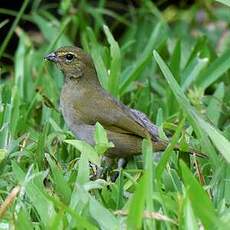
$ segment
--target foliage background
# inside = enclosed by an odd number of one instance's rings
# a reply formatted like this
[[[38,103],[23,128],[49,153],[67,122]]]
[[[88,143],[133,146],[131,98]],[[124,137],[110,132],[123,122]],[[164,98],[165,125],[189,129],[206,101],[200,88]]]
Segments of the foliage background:
[[[34,1],[24,0],[17,11],[5,7],[0,8],[1,19],[0,24],[1,33],[5,32],[0,47],[1,69],[0,103],[0,199],[2,204],[0,208],[0,229],[142,229],[200,229],[203,225],[205,229],[225,229],[230,223],[229,207],[230,203],[230,142],[230,118],[229,114],[230,102],[230,80],[229,73],[230,61],[229,0],[221,0],[222,4],[209,0],[191,3],[180,1],[173,5],[168,2],[144,0],[140,1],[76,1],[66,0],[52,3],[38,0]],[[108,144],[102,127],[98,126],[97,144],[95,148],[76,141],[66,140],[74,138],[65,125],[62,117],[58,110],[58,98],[63,81],[63,77],[53,65],[48,65],[43,59],[44,55],[63,45],[74,45],[82,47],[92,55],[101,84],[116,97],[129,106],[145,112],[159,127],[160,135],[165,138],[165,133],[173,136],[167,149],[163,154],[152,154],[153,149],[146,139],[143,143],[143,155],[134,158],[121,173],[114,184],[109,179],[89,180],[92,173],[89,161],[96,163],[100,160],[97,146]],[[172,150],[175,143],[180,143],[181,147],[186,149],[188,142],[208,155],[207,159],[198,159],[177,153]]]

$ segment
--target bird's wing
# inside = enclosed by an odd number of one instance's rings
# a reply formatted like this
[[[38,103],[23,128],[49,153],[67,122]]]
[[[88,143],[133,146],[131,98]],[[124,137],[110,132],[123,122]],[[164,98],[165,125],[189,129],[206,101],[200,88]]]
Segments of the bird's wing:
[[[143,127],[145,127],[153,138],[155,139],[155,138],[159,137],[158,128],[158,127],[151,122],[145,114],[139,111],[134,109],[130,109],[133,119],[139,124]]]
[[[107,94],[106,96],[107,100],[107,105],[109,109],[108,114],[113,114],[115,121],[111,122],[113,119],[110,118],[106,119],[106,115],[104,113],[103,119],[104,117],[104,121],[102,125],[106,126],[107,129],[111,129],[114,131],[126,133],[130,133],[143,137],[147,137],[148,134],[150,134],[153,140],[157,140],[158,136],[158,131],[157,126],[156,126],[149,120],[145,114],[137,110],[133,109],[131,109]]]

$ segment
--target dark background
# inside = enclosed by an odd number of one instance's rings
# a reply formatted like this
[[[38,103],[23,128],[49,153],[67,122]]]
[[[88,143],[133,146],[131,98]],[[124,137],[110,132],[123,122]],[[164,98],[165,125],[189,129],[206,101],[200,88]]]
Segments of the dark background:
[[[135,0],[118,0],[114,1],[106,1],[107,6],[106,7],[110,9],[119,14],[121,14],[129,7],[133,7],[137,8],[141,5],[141,1]],[[153,1],[160,10],[163,10],[171,5],[180,8],[186,8],[191,6],[195,2],[192,0],[156,0],[158,1]],[[0,43],[2,43],[12,24],[15,18],[15,17],[8,14],[4,14],[1,10],[0,15],[0,22],[1,22],[7,19],[9,20],[7,24],[1,29]],[[1,1],[0,6],[1,9],[7,9],[15,12],[16,14],[20,9],[24,0],[18,0],[16,1]],[[26,31],[38,31],[36,25],[22,18],[19,23],[19,26],[23,28]],[[11,39],[7,47],[7,53],[13,55],[18,43],[18,38],[16,34],[14,34]],[[60,13],[55,9],[55,5],[58,6],[61,1],[53,0],[51,1],[41,1],[40,7],[48,4],[53,6],[50,8],[50,12],[58,17]],[[11,61],[7,58],[3,57],[0,62],[3,63],[10,64]],[[30,14],[32,10],[30,3],[25,12],[25,14]],[[116,32],[116,36],[120,36],[122,32],[122,27],[119,26],[118,30]],[[98,1],[92,0],[87,2],[89,2],[93,5],[97,4]],[[108,26],[111,22],[111,18],[108,18]]]

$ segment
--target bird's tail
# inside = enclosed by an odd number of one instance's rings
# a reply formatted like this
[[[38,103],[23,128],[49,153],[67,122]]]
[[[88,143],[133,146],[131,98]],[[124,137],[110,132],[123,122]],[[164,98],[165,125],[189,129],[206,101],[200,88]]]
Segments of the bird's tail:
[[[186,153],[197,156],[198,157],[207,158],[207,155],[191,147],[190,147],[186,150],[182,150],[180,146],[177,143],[176,146],[175,145],[174,150],[180,151],[181,152]],[[152,141],[153,145],[153,149],[156,151],[164,151],[167,147],[169,144],[169,142],[165,140],[159,139],[157,141],[155,140]]]

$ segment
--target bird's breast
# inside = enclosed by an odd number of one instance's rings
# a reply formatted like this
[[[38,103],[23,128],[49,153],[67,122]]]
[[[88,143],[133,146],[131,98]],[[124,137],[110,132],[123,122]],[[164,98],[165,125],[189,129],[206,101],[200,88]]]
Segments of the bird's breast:
[[[66,84],[68,85],[64,85],[61,94],[60,101],[60,105],[63,116],[65,120],[65,121],[71,130],[71,126],[85,124],[95,124],[98,118],[97,114],[100,110],[96,104],[97,98],[97,97],[94,91],[84,87],[79,87],[75,85],[74,85]]]
[[[77,125],[84,123],[82,116],[81,110],[82,104],[84,100],[84,97],[86,93],[82,89],[78,89],[72,85],[68,85],[70,84],[63,86],[60,99],[60,107],[65,121],[71,130],[71,128],[72,126]]]

